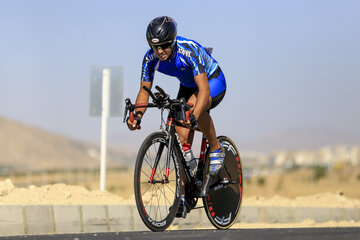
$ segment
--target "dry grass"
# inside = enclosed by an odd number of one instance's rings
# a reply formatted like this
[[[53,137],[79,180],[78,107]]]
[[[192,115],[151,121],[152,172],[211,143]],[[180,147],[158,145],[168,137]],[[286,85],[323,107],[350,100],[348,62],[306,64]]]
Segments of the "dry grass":
[[[299,169],[293,171],[253,178],[245,180],[244,193],[246,197],[253,196],[257,196],[270,197],[276,195],[292,198],[299,196],[310,195],[316,194],[322,192],[332,192],[330,193],[342,192],[347,197],[360,199],[360,179],[357,178],[360,174],[360,168],[352,169],[347,168],[340,171],[335,170],[327,173],[325,176],[317,180],[314,177],[314,169]],[[259,184],[259,179],[263,179],[263,185]]]
[[[0,181],[4,181],[5,179],[10,178],[13,183],[16,187],[27,187],[31,185],[40,186],[48,184],[63,183],[71,185],[80,185],[85,187],[89,190],[98,190],[100,185],[99,180],[99,170],[75,170],[77,169],[69,171],[49,172],[44,171],[36,173],[28,172],[28,173],[4,176],[0,177]],[[116,194],[124,198],[130,198],[134,194],[133,189],[133,171],[122,169],[116,168],[118,169],[108,169],[107,173],[106,188],[108,191]]]

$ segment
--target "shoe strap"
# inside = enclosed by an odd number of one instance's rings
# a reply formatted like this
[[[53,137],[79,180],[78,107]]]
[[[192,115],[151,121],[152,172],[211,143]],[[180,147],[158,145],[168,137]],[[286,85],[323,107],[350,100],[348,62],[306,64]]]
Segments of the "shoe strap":
[[[223,153],[217,152],[215,153],[210,153],[210,158],[215,157],[225,157],[225,154]]]
[[[210,165],[222,164],[223,162],[224,161],[219,159],[217,160],[210,160]]]

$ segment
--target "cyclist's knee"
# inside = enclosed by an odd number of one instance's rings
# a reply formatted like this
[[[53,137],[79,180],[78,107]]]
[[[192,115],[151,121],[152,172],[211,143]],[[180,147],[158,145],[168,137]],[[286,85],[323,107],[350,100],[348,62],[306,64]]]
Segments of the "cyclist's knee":
[[[190,103],[191,103],[195,106],[197,99],[197,95],[196,93],[194,94],[189,98],[187,102]],[[212,102],[212,98],[210,95],[209,98],[206,104],[205,110],[207,111],[211,108]]]

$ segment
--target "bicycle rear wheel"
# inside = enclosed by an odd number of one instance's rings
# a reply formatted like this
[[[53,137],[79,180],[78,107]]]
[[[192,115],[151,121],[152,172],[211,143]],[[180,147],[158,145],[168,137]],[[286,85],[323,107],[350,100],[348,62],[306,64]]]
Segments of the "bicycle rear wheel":
[[[180,184],[181,178],[177,155],[173,149],[172,153],[169,153],[169,143],[163,132],[157,132],[148,136],[143,143],[138,153],[135,169],[134,178],[134,189],[137,208],[143,222],[151,231],[163,231],[170,226],[175,217],[175,215],[179,206]],[[167,156],[171,154],[169,163],[167,169]],[[158,158],[158,165],[154,164]],[[168,178],[164,177],[168,174]]]
[[[218,141],[223,145],[225,152],[224,167],[218,175],[213,177],[210,181],[210,189],[207,197],[203,197],[203,201],[206,214],[212,225],[219,229],[228,229],[234,224],[239,214],[241,207],[243,188],[243,172],[240,155],[234,143],[228,138],[224,136],[219,136]],[[206,176],[208,172],[209,160],[208,159],[204,170]],[[226,185],[224,188],[221,184]],[[218,191],[215,187],[219,187]]]

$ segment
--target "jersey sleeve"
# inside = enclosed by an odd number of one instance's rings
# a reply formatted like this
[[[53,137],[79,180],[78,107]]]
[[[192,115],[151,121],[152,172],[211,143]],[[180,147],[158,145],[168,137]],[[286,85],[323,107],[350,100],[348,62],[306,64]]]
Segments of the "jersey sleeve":
[[[145,55],[143,59],[141,77],[141,81],[152,82],[153,82],[155,70],[155,66],[157,62],[156,56],[154,52],[151,50],[149,50]]]
[[[203,54],[199,48],[199,47],[195,46],[197,47],[192,47],[192,49],[189,59],[188,57],[188,62],[192,68],[194,77],[197,75],[207,72],[205,70],[205,62],[203,56]]]

